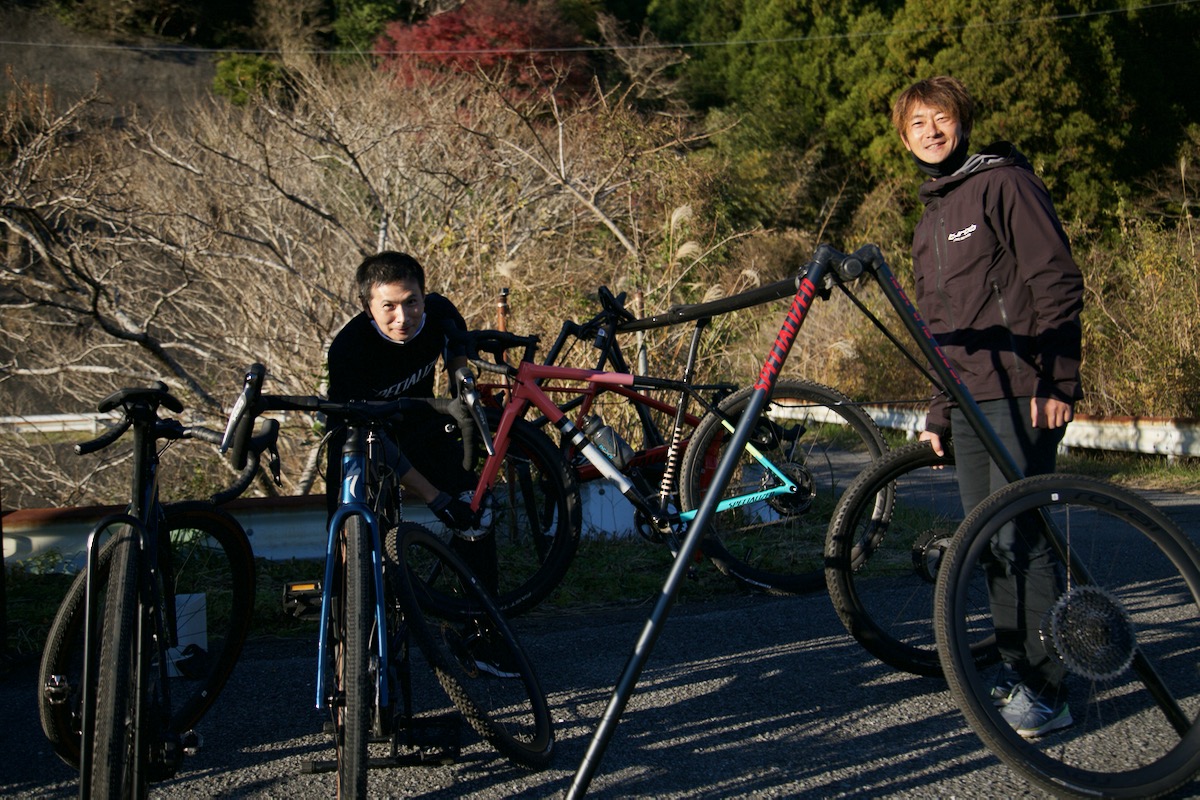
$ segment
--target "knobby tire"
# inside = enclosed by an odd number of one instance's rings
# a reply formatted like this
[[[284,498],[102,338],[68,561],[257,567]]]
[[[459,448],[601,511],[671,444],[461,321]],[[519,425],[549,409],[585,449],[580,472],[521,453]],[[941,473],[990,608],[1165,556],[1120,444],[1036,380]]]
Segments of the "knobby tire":
[[[218,696],[232,672],[249,631],[255,592],[255,568],[250,544],[241,526],[227,513],[201,501],[169,505],[160,527],[160,552],[170,543],[177,629],[203,628],[206,647],[176,653],[178,666],[171,681],[171,710],[169,730],[180,735],[194,728]],[[79,768],[80,700],[86,572],[81,572],[71,584],[48,632],[40,668],[38,702],[42,728],[56,754],[72,768]],[[97,574],[102,599],[107,588],[116,540],[115,536],[100,549]],[[55,674],[66,679],[63,702],[52,702],[44,688]],[[192,613],[200,614],[196,601],[181,601],[179,595],[203,594],[204,625],[188,624]]]
[[[407,621],[412,638],[456,708],[476,732],[512,762],[525,768],[542,769],[550,763],[554,750],[552,723],[546,700],[533,667],[497,605],[463,561],[447,545],[420,525],[404,523],[388,533],[388,554],[396,569],[389,570],[393,587]],[[424,583],[413,576],[426,574],[435,565],[445,578],[442,591],[454,591],[457,613],[445,616],[441,598],[435,598]],[[516,673],[516,677],[496,677],[481,669],[475,661],[481,639]]]

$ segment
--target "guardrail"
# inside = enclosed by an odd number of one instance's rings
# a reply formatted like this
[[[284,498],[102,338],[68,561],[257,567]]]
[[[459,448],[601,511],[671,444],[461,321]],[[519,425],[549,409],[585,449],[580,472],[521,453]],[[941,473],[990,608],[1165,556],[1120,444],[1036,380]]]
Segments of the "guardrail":
[[[254,498],[235,500],[228,507],[248,531],[256,554],[269,558],[321,557],[324,545],[325,503],[323,496],[283,498]],[[1169,458],[1200,457],[1200,425],[1196,421],[1147,418],[1097,418],[1081,416],[1069,425],[1062,447],[1159,455]],[[33,509],[6,512],[3,519],[5,561],[20,561],[54,550],[71,560],[80,551],[88,528],[107,511],[95,507],[78,509]],[[609,482],[599,481],[583,484],[584,535],[635,535],[632,509]],[[0,428],[16,419],[43,432],[98,431],[108,417],[93,413],[89,415],[43,415],[38,417],[0,418]],[[902,431],[912,439],[922,430],[925,414],[923,407],[893,406],[863,406],[879,427]],[[806,407],[796,413],[815,416],[820,421],[839,422],[841,418],[820,408]],[[418,522],[433,521],[424,506],[418,505],[406,510],[406,516]]]
[[[79,431],[93,433],[98,433],[110,423],[119,419],[117,414],[87,413],[89,414],[55,414],[20,416],[8,416],[0,417],[0,430],[9,430],[22,433],[51,433]]]
[[[1200,421],[1188,419],[1118,417],[1098,417],[1079,415],[1068,425],[1061,448],[1068,450],[1072,448],[1164,456],[1169,460],[1181,457],[1200,457]],[[924,407],[885,405],[863,405],[864,409],[880,427],[905,432],[911,440],[923,430],[925,411]],[[823,422],[839,422],[837,415],[819,408],[806,408],[804,413],[821,412],[812,414]]]
[[[1189,419],[1122,417],[1098,417],[1079,415],[1068,428],[1061,447],[1160,455],[1169,459],[1179,457],[1200,457],[1200,421]],[[113,414],[59,414],[0,417],[0,428],[26,433],[54,433],[75,431],[97,433],[117,417]],[[925,414],[924,408],[919,406],[881,405],[866,404],[862,407],[880,427],[903,431],[912,439],[922,430]],[[838,417],[819,408],[806,408],[804,413],[810,413],[822,422],[839,422]]]
[[[239,498],[222,507],[237,518],[249,537],[255,555],[272,560],[299,558],[323,559],[326,545],[326,500],[323,493],[303,496]],[[82,566],[87,534],[104,515],[121,510],[116,506],[91,506],[87,507],[27,509],[4,512],[2,520],[4,562],[11,563],[25,561],[51,553],[63,559],[55,568],[73,573]],[[583,536],[637,536],[632,507],[609,481],[592,481],[580,487],[583,510]],[[433,514],[421,503],[405,503],[404,519],[422,524],[440,526]]]

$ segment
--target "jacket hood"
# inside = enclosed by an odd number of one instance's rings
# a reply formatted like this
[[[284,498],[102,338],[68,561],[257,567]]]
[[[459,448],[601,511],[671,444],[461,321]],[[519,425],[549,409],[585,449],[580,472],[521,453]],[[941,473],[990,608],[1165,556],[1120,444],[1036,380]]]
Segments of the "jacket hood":
[[[985,148],[978,153],[969,157],[963,165],[953,174],[944,178],[926,181],[919,189],[919,199],[926,205],[934,199],[943,196],[974,175],[987,170],[1007,166],[1015,166],[1033,172],[1032,166],[1026,157],[1011,143],[1004,141],[998,141]]]

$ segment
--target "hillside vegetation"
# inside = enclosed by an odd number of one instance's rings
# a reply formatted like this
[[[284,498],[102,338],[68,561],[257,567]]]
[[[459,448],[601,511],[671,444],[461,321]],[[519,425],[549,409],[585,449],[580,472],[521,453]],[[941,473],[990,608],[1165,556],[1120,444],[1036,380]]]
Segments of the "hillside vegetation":
[[[978,133],[1016,140],[1053,187],[1086,279],[1084,413],[1200,417],[1200,339],[1192,167],[1200,147],[1197,101],[1143,92],[1153,69],[1132,55],[1160,32],[1197,21],[1192,5],[1044,22],[1082,5],[989,4],[991,19],[1042,19],[1014,40],[1014,23],[981,28],[957,24],[979,11],[972,2],[841,3],[806,17],[772,2],[739,4],[725,16],[671,17],[672,3],[536,3],[558,37],[572,24],[580,43],[605,43],[584,58],[498,58],[484,68],[459,37],[454,58],[423,59],[401,46],[372,57],[349,55],[346,16],[366,3],[252,3],[258,17],[222,35],[270,45],[271,55],[227,55],[216,64],[214,90],[175,98],[167,108],[141,101],[115,73],[71,90],[25,74],[10,60],[0,127],[0,307],[0,404],[15,414],[88,411],[113,388],[161,379],[215,427],[248,362],[267,364],[273,392],[310,393],[323,390],[325,348],[353,312],[350,276],[362,257],[383,247],[412,251],[427,265],[431,289],[451,296],[473,326],[492,327],[498,291],[509,287],[513,329],[552,338],[563,319],[591,316],[599,283],[630,293],[640,314],[733,292],[792,274],[823,240],[847,249],[876,241],[905,281],[919,179],[886,126],[889,99],[915,76],[944,71],[962,75],[982,99]],[[833,385],[862,401],[919,401],[929,393],[922,379],[843,296],[818,305],[786,370]],[[67,505],[116,499],[126,490],[120,461],[100,466],[69,454],[62,441],[0,437],[5,506]],[[708,377],[743,381],[756,372],[784,313],[781,305],[717,319],[705,342],[703,367]],[[430,17],[412,13],[361,24],[358,41],[427,41],[426,19],[497,20],[507,0],[483,0]],[[303,491],[320,478],[302,470],[317,439],[313,420],[293,421],[285,492]],[[181,496],[198,494],[221,477],[216,459],[189,458],[163,484]],[[651,373],[678,374],[688,331],[667,331],[647,341]],[[738,42],[700,52],[653,47],[656,32],[668,41]],[[174,31],[139,28],[126,18],[104,41]],[[1185,36],[1177,61],[1181,75],[1197,65],[1197,43]],[[857,294],[888,323],[894,321],[869,286]]]

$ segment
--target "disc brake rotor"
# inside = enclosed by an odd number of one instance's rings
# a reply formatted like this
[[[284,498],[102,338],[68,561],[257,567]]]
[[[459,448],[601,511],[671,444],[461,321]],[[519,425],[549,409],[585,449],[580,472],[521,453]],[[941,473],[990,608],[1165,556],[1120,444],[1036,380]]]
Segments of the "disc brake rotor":
[[[772,496],[766,500],[767,504],[778,513],[785,516],[805,513],[811,506],[815,497],[815,482],[811,473],[804,465],[796,462],[787,462],[775,465],[796,485],[797,492]],[[768,471],[762,478],[761,485],[764,490],[778,486],[778,479]]]

